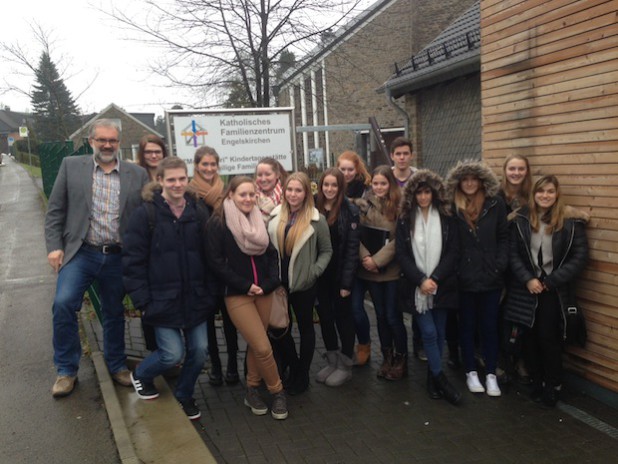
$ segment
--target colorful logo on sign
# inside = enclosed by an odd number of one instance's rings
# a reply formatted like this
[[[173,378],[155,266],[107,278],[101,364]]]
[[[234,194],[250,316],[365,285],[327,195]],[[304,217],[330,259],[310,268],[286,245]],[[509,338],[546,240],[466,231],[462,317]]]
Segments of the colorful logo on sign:
[[[197,124],[195,120],[192,120],[190,125],[186,126],[181,132],[181,134],[184,138],[186,146],[190,146],[197,147],[205,144],[205,136],[208,135],[208,131],[204,128]],[[202,138],[198,142],[198,137]]]

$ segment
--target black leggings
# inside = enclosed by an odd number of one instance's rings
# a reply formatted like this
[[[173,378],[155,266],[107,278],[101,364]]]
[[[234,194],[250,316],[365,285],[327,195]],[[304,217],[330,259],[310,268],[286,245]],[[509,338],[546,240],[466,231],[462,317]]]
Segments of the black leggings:
[[[316,293],[315,286],[307,290],[292,293],[288,295],[288,306],[290,313],[290,326],[286,333],[279,338],[275,339],[271,337],[271,341],[275,355],[282,377],[285,370],[289,367],[292,372],[308,375],[312,360],[315,347],[315,332],[313,324],[313,311]],[[294,340],[291,331],[293,322],[292,313],[292,309],[297,322],[300,335],[300,357],[298,354]]]
[[[347,357],[352,358],[353,354],[355,337],[355,329],[351,301],[351,295],[343,299],[340,294],[340,284],[333,279],[320,279],[317,288],[317,298],[319,303],[317,310],[319,316],[322,335],[326,349],[329,351],[334,351],[338,350],[338,334],[341,341],[341,352]]]
[[[223,297],[217,297],[217,306],[220,310],[222,316],[223,324],[224,338],[225,338],[228,356],[234,356],[235,357],[238,350],[237,331],[228,314],[224,302]],[[211,360],[214,358],[219,359],[219,350],[217,342],[215,320],[215,314],[213,313],[207,320],[208,352]]]
[[[549,386],[556,387],[562,384],[562,335],[561,331],[562,323],[561,309],[557,293],[553,291],[539,293],[534,326],[525,333],[522,347],[527,368],[533,380],[537,383],[543,382]]]

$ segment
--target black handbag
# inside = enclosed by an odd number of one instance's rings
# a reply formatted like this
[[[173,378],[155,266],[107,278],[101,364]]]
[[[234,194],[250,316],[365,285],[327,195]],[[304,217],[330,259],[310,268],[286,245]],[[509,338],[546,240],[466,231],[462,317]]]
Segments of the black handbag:
[[[565,316],[566,318],[566,335],[565,342],[570,345],[577,345],[584,348],[587,340],[587,332],[585,319],[582,310],[578,305],[573,304],[567,307]]]

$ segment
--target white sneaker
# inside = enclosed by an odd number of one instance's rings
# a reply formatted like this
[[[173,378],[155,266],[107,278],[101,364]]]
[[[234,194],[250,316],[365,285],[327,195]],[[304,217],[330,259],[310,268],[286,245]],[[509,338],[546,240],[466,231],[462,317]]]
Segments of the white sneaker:
[[[467,386],[470,392],[475,393],[482,393],[486,391],[483,386],[480,382],[476,371],[471,371],[466,374],[466,380]]]
[[[499,387],[496,375],[492,374],[488,374],[486,377],[486,390],[488,395],[493,397],[497,397],[501,396],[501,391]]]

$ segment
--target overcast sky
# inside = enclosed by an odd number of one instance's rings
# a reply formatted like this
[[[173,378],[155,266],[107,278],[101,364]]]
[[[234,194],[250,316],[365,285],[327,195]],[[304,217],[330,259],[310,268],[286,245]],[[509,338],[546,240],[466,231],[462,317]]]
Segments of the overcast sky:
[[[30,25],[36,21],[47,31],[51,32],[52,41],[51,56],[56,65],[71,63],[66,73],[65,83],[77,101],[78,106],[84,113],[99,112],[112,102],[130,112],[152,112],[163,115],[163,110],[186,98],[177,91],[165,88],[158,79],[148,71],[148,58],[156,56],[157,50],[153,47],[124,39],[128,33],[118,29],[112,20],[93,7],[110,3],[102,0],[21,0],[4,2],[0,34],[0,43],[19,43],[37,65],[42,49],[34,38]],[[0,66],[0,88],[5,79],[29,89],[33,81],[16,74],[16,66],[3,60]],[[0,106],[6,105],[15,111],[29,111],[30,99],[15,92],[0,94]],[[132,2],[115,2],[123,6]]]
[[[154,46],[128,39],[137,37],[135,31],[129,31],[116,20],[105,14],[101,10],[109,11],[109,4],[116,4],[131,16],[137,11],[142,18],[146,15],[141,2],[122,0],[25,0],[11,1],[5,0],[0,25],[0,44],[20,45],[31,61],[36,66],[43,50],[32,29],[32,24],[38,24],[51,38],[51,56],[81,111],[85,114],[99,112],[112,102],[130,112],[151,112],[160,115],[175,104],[182,104],[186,107],[200,106],[200,98],[178,89],[167,88],[163,80],[151,72],[148,63],[156,60],[162,51]],[[30,111],[30,98],[15,91],[2,93],[6,81],[30,92],[34,81],[32,74],[22,67],[0,58],[0,107],[8,106],[15,111]],[[362,5],[372,4],[375,0],[361,0]]]

